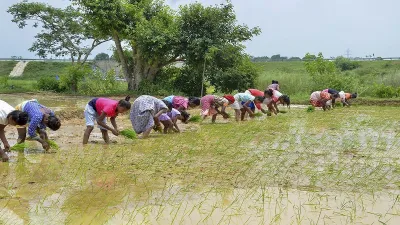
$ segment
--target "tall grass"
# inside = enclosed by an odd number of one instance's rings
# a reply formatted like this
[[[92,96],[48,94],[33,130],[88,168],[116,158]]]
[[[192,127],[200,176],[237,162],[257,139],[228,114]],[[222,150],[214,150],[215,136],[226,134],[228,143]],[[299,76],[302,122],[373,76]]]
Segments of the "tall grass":
[[[0,61],[0,76],[8,76],[11,72],[17,63],[17,61]]]
[[[255,63],[259,71],[260,75],[256,83],[258,89],[263,90],[270,85],[272,80],[277,80],[279,81],[282,92],[291,96],[294,102],[306,102],[306,101],[313,90],[312,85],[312,80],[305,70],[303,62],[264,62],[262,63]],[[400,61],[365,61],[360,63],[360,67],[354,70],[342,72],[342,75],[348,77],[353,77],[352,81],[355,84],[349,85],[355,88],[351,90],[342,90],[348,92],[358,92],[361,97],[377,97],[376,92],[377,84],[381,84],[392,87],[396,89],[400,88]]]
[[[32,61],[30,62],[29,62],[24,71],[22,75],[19,79],[26,79],[30,80],[33,79],[37,79],[41,77],[55,77],[56,75],[60,76],[63,71],[69,66],[72,64],[69,62],[46,62],[36,61]]]

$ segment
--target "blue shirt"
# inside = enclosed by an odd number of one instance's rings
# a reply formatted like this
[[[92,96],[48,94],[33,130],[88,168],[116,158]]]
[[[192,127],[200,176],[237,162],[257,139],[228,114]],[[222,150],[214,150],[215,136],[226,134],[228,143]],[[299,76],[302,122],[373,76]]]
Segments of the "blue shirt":
[[[31,101],[26,103],[23,109],[24,112],[28,113],[29,120],[28,118],[29,125],[28,130],[28,135],[32,138],[36,137],[36,130],[37,128],[42,129],[46,129],[46,125],[42,122],[45,114],[41,111],[43,110],[46,114],[47,113],[51,115],[54,115],[54,112],[44,106],[39,104],[40,103],[33,101]]]

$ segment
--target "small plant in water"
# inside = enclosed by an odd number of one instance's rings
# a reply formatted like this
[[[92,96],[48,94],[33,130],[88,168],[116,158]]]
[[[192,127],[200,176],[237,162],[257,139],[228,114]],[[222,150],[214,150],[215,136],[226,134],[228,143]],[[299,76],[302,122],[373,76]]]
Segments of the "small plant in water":
[[[315,107],[313,106],[308,106],[308,109],[307,107],[306,112],[314,112],[315,111]]]
[[[120,134],[129,139],[136,139],[136,133],[131,129],[125,129],[121,131]]]
[[[200,122],[201,120],[201,116],[197,115],[193,116],[189,118],[189,122]]]

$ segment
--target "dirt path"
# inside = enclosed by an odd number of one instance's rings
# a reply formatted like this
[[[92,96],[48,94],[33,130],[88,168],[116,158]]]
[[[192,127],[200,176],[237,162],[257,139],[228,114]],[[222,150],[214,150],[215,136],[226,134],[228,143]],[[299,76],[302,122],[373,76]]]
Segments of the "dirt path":
[[[25,68],[28,64],[30,62],[26,61],[19,61],[15,66],[11,72],[9,76],[12,77],[18,77],[22,76],[23,73]]]

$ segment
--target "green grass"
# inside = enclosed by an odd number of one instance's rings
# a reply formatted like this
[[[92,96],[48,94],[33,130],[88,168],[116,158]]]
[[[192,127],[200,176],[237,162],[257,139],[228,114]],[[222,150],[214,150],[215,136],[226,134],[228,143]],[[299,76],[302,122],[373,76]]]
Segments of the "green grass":
[[[312,86],[313,86],[311,77],[307,73],[304,67],[304,62],[293,61],[295,62],[273,62],[255,63],[260,75],[256,83],[256,88],[263,90],[270,85],[272,80],[277,80],[279,81],[282,92],[289,95],[293,103],[298,104],[307,104],[309,97],[313,90]],[[358,83],[354,90],[343,90],[349,92],[358,92],[360,97],[374,97],[374,84],[379,84],[390,85],[396,87],[400,87],[400,61],[363,61],[360,68],[350,71],[342,72],[347,76],[353,76]]]
[[[0,61],[0,76],[8,76],[11,72],[17,63],[17,61]]]
[[[33,61],[29,62],[27,66],[26,65],[23,75],[18,79],[36,80],[40,78],[41,77],[54,77],[57,75],[61,75],[67,67],[71,65],[71,63],[69,62],[46,62],[36,61]]]

